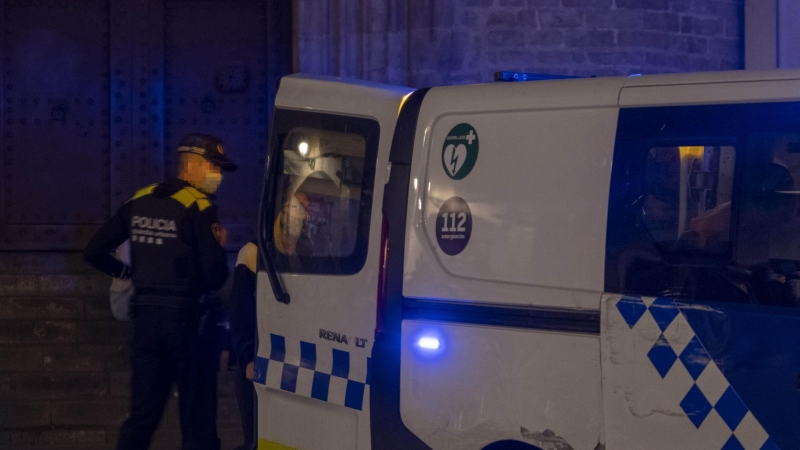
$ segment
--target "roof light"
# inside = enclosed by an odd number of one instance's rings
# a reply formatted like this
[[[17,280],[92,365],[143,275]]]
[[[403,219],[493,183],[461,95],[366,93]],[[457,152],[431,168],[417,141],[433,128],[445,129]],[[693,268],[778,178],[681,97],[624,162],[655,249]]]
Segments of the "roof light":
[[[559,75],[535,73],[529,73],[506,71],[499,72],[496,72],[494,76],[495,81],[503,81],[507,82],[518,81],[536,81],[553,80],[564,79],[581,78],[575,76]]]
[[[301,142],[298,147],[298,150],[301,156],[305,157],[308,153],[308,143],[304,142]]]

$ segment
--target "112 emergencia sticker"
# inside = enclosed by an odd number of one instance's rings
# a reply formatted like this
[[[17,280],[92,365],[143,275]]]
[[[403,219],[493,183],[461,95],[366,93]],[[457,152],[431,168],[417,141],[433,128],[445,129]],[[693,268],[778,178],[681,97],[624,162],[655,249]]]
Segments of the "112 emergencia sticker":
[[[472,217],[470,209],[466,201],[459,197],[452,197],[445,202],[440,209],[436,222],[436,235],[439,246],[444,253],[452,256],[461,253],[466,247],[470,239],[472,230]]]
[[[445,172],[451,179],[460,180],[466,177],[472,170],[477,160],[479,147],[478,135],[473,126],[467,123],[462,123],[453,127],[445,138],[442,151],[442,162]]]

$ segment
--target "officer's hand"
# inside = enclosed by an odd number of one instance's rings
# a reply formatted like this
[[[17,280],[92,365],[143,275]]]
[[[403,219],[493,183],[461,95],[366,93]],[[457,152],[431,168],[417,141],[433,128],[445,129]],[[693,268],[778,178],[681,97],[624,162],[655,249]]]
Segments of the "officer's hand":
[[[255,377],[254,372],[254,362],[250,362],[246,367],[245,371],[245,375],[248,381],[253,381]]]

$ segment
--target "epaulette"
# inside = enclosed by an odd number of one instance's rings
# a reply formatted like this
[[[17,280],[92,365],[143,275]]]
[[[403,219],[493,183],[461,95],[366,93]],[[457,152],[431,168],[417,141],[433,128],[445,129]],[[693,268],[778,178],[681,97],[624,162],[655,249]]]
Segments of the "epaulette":
[[[147,195],[151,194],[158,185],[159,184],[154,184],[147,186],[137,191],[134,195],[129,201],[138,199]]]
[[[199,210],[202,211],[211,206],[211,203],[205,194],[193,187],[188,186],[181,189],[171,196],[171,197],[179,202],[187,208],[196,202]]]

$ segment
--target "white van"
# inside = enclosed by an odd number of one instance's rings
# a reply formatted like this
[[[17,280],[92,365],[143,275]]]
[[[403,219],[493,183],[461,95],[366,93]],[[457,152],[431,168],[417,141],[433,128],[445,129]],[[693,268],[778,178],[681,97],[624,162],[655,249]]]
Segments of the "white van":
[[[258,432],[260,449],[345,450],[552,450],[799,449],[800,441],[800,209],[800,71],[719,73],[503,83],[412,90],[371,83],[300,75],[283,78],[277,95],[260,226],[258,289]]]

